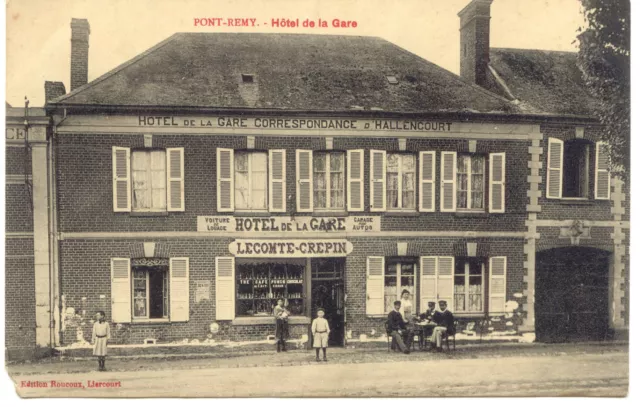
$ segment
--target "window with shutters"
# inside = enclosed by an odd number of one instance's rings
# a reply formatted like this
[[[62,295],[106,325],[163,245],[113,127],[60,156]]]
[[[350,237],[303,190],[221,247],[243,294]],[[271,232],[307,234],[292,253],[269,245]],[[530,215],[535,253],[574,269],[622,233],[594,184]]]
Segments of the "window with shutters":
[[[401,300],[402,292],[407,289],[410,294],[409,300],[415,304],[416,282],[416,266],[414,262],[410,261],[387,259],[386,264],[384,280],[384,307],[385,313],[390,312],[393,308],[394,301]]]
[[[566,198],[588,198],[589,194],[589,173],[590,151],[590,142],[586,140],[578,139],[565,141],[564,146],[563,169],[563,187],[562,196]]]
[[[306,260],[294,261],[276,262],[237,258],[235,266],[236,288],[236,316],[271,316],[278,298],[285,299],[285,306],[292,315],[304,315],[304,288],[303,279]]]
[[[133,309],[133,319],[160,319],[169,317],[169,292],[168,265],[140,265],[132,267],[132,290],[131,290]]]
[[[234,155],[235,171],[234,181],[235,189],[234,200],[235,198],[235,210],[249,210],[266,211],[268,208],[268,191],[267,152],[246,152],[236,151]]]
[[[341,152],[314,152],[313,157],[313,199],[314,209],[341,210],[345,210],[345,154]]]
[[[387,153],[386,176],[386,197],[387,201],[386,210],[416,210],[416,156],[411,154]]]
[[[162,212],[167,211],[167,184],[166,167],[167,163],[165,150],[133,150],[131,154],[132,198],[132,211],[147,212]]]
[[[457,176],[456,180],[457,192],[457,208],[464,210],[483,210],[485,198],[485,157],[480,155],[457,154]]]
[[[547,153],[547,198],[566,199],[610,199],[610,179],[608,150],[604,142],[595,143],[582,139],[562,140],[549,137]],[[592,195],[590,188],[595,188]],[[594,174],[591,173],[593,167]]]
[[[455,262],[454,277],[454,303],[453,310],[460,312],[481,312],[485,309],[483,308],[485,263],[483,258],[456,258]]]

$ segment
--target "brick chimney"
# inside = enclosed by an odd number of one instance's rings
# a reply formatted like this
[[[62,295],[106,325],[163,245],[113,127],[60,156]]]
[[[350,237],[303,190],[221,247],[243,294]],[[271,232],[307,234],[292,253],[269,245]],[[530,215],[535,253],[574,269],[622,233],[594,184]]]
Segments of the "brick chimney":
[[[487,83],[487,75],[489,60],[490,36],[490,8],[493,0],[472,0],[469,4],[458,13],[460,20],[460,76],[467,81],[481,86],[486,87]]]
[[[52,100],[62,96],[66,94],[66,90],[64,84],[61,82],[45,81],[45,104]]]
[[[88,59],[89,43],[90,27],[87,19],[78,19],[72,18],[71,25],[71,64],[70,87],[71,91],[88,83]]]

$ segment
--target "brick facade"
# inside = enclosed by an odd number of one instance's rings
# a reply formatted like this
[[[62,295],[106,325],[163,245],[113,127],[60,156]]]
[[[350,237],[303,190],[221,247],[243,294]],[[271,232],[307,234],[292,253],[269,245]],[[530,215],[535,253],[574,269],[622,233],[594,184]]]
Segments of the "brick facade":
[[[124,232],[196,232],[197,216],[230,215],[216,212],[216,148],[246,149],[246,136],[217,137],[183,134],[153,134],[153,148],[184,147],[185,167],[185,211],[140,218],[132,213],[113,213],[112,176],[112,146],[139,148],[144,146],[144,135],[104,134],[63,134],[56,138],[58,228],[61,234],[91,232],[115,233],[113,238],[89,240],[80,237],[66,238],[60,242],[60,263],[63,330],[60,343],[67,345],[89,337],[91,321],[97,310],[104,309],[110,320],[110,259],[114,257],[134,258],[140,255],[141,239],[118,239],[116,234]],[[489,245],[489,256],[508,256],[507,300],[518,300],[513,294],[522,292],[523,238],[500,238],[500,233],[521,233],[525,232],[528,144],[526,140],[476,140],[475,151],[480,154],[504,152],[506,159],[505,214],[466,215],[461,213],[443,213],[439,211],[440,189],[436,181],[436,212],[403,214],[356,212],[348,214],[381,216],[381,237],[347,238],[353,245],[353,251],[346,259],[346,329],[353,337],[376,329],[380,334],[381,318],[366,316],[366,256],[394,253],[398,241],[409,243],[412,256],[429,255],[452,256],[456,245],[472,242]],[[232,238],[147,238],[143,240],[161,243],[165,257],[188,257],[190,261],[190,314],[188,322],[118,324],[113,331],[114,343],[140,343],[149,337],[160,343],[208,339],[210,323],[217,322],[221,328],[213,339],[237,341],[262,340],[273,334],[274,324],[247,325],[215,320],[215,256],[229,256],[228,246]],[[326,143],[323,137],[255,136],[255,150],[286,149],[287,196],[296,196],[296,149],[326,150]],[[397,137],[333,137],[333,150],[364,149],[364,207],[369,207],[369,151],[373,149],[396,151],[400,149]],[[440,173],[440,151],[470,152],[467,139],[407,138],[405,152],[436,151],[436,173]],[[456,231],[461,237],[384,237],[384,232]],[[195,288],[198,281],[210,281],[211,299],[195,303]],[[291,325],[291,336],[298,338],[306,333],[307,325]],[[496,233],[498,237],[464,238],[464,233]],[[297,216],[295,199],[288,199],[286,215]],[[419,260],[418,264],[416,277],[419,281]],[[489,280],[485,276],[485,289]]]

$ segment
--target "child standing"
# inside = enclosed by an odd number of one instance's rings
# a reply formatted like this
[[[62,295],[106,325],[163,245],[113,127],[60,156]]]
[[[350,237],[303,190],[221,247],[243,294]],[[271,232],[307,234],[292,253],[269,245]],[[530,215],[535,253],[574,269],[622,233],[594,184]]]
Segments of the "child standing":
[[[277,342],[277,352],[284,351],[286,352],[286,341],[288,338],[288,318],[289,314],[288,310],[284,306],[284,300],[280,298],[277,300],[277,304],[274,308],[274,316],[276,319],[276,330],[275,334]]]
[[[105,321],[105,315],[104,311],[98,311],[96,315],[97,321],[93,324],[92,339],[92,343],[94,346],[93,355],[98,357],[99,371],[106,371],[105,364],[105,357],[107,354],[107,342],[110,338],[110,330],[109,323]]]
[[[330,330],[328,322],[324,317],[325,313],[321,307],[317,312],[317,318],[313,320],[312,324],[313,346],[316,351],[316,362],[320,362],[319,355],[320,348],[322,349],[323,355],[323,361],[327,361],[326,353],[326,349],[328,346],[328,338]]]

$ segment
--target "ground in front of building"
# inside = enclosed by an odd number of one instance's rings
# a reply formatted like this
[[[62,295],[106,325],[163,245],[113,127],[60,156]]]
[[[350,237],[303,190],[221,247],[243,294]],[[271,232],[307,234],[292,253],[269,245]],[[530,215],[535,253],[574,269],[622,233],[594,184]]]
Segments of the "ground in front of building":
[[[420,352],[405,355],[378,350],[329,349],[329,363],[315,362],[312,351],[295,351],[284,354],[258,354],[226,358],[173,359],[151,358],[108,360],[108,372],[96,372],[93,361],[33,363],[7,366],[19,393],[22,397],[123,397],[166,396],[235,397],[243,396],[260,397],[346,396],[357,397],[410,396],[434,397],[440,396],[625,396],[628,388],[628,344],[603,344],[544,344],[461,347],[454,352],[439,354]],[[54,387],[51,382],[72,384],[79,383],[82,387]],[[45,386],[27,386],[28,382],[48,384]]]

